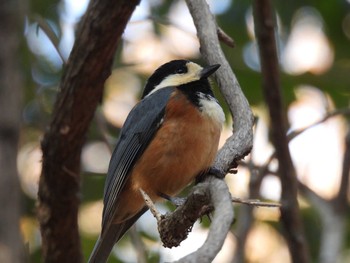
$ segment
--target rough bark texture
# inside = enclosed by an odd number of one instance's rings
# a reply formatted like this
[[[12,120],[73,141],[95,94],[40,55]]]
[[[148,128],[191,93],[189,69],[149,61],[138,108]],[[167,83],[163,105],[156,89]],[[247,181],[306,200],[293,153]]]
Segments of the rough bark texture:
[[[102,97],[104,82],[110,73],[114,55],[120,38],[129,19],[139,0],[120,1],[106,0],[92,0],[78,30],[76,42],[63,74],[50,125],[46,132],[42,142],[43,158],[43,168],[39,184],[39,194],[38,217],[40,224],[43,243],[42,247],[44,262],[82,262],[77,220],[79,202],[80,170],[80,156],[86,133],[96,108]]]
[[[210,197],[209,204],[202,206],[206,209],[208,205],[214,207],[214,211],[209,232],[206,240],[202,246],[196,251],[180,259],[177,263],[195,263],[199,262],[204,263],[211,263],[220,251],[225,240],[228,232],[229,231],[234,217],[232,204],[231,199],[228,188],[226,184],[223,180],[213,177],[209,177],[206,181],[199,186],[196,190],[204,193],[208,192]]]
[[[18,263],[24,261],[24,248],[21,237],[19,228],[20,214],[20,189],[17,171],[17,153],[21,114],[20,109],[21,109],[22,81],[18,56],[22,31],[22,12],[19,1],[13,0],[9,0],[0,2],[0,38],[1,42],[0,49],[0,168],[0,205],[1,209],[0,218],[0,262],[9,263]]]
[[[211,195],[209,185],[207,181],[198,185],[191,192],[183,205],[178,207],[175,211],[169,214],[162,215],[158,223],[158,230],[164,247],[170,248],[179,246],[182,241],[186,239],[194,224],[198,219],[212,212],[214,208],[211,203]]]
[[[279,76],[279,70],[275,34],[275,21],[270,0],[255,0],[253,10],[254,14],[255,30],[259,48],[262,76],[262,83],[265,100],[269,108],[269,112],[271,124],[272,141],[274,145],[279,165],[278,171],[281,181],[282,189],[281,206],[281,220],[284,227],[284,231],[291,255],[292,261],[296,263],[301,263],[310,262],[310,258],[308,249],[300,216],[297,198],[297,182],[296,173],[291,158],[288,146],[288,142],[286,134],[287,130],[287,122],[283,105],[281,91]]]

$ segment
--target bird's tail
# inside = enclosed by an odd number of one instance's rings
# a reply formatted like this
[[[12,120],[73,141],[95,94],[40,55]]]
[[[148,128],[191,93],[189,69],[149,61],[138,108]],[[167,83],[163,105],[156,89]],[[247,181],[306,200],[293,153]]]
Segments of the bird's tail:
[[[142,210],[131,218],[120,224],[112,224],[107,227],[99,237],[89,258],[88,263],[104,263],[106,262],[115,243],[118,242],[125,233],[134,223],[148,208],[144,207]]]
[[[102,263],[106,262],[112,249],[114,245],[120,237],[120,229],[122,229],[120,225],[111,225],[107,231],[104,231],[104,233],[100,235],[96,243],[88,261],[90,263]]]

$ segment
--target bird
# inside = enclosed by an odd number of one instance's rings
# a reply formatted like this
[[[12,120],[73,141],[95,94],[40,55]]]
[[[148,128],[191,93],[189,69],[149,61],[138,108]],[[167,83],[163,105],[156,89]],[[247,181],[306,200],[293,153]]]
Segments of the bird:
[[[110,161],[104,188],[104,204],[102,216],[102,229],[88,262],[93,263],[102,263],[106,262],[114,245],[148,208],[140,192],[140,188],[155,202],[162,201],[166,197],[175,196],[198,177],[208,172],[214,161],[217,152],[222,126],[225,120],[225,115],[212,90],[211,84],[208,77],[218,70],[221,65],[217,64],[204,67],[190,60],[181,59],[170,61],[157,68],[147,81],[140,100],[130,112],[120,132],[119,139],[114,150]]]

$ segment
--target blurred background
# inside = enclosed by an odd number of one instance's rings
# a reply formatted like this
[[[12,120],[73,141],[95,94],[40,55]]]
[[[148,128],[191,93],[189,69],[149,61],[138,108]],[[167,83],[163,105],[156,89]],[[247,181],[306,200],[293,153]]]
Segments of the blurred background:
[[[116,55],[112,73],[105,85],[104,97],[91,126],[81,157],[82,167],[81,206],[79,213],[79,222],[84,256],[87,258],[100,231],[104,179],[111,154],[109,145],[115,145],[119,131],[128,113],[137,102],[147,77],[160,65],[172,59],[184,58],[202,63],[194,26],[184,1],[142,0],[126,29]],[[291,131],[306,128],[317,122],[336,109],[349,107],[350,91],[350,0],[298,0],[294,1],[273,1],[278,25],[277,33],[283,94]],[[49,122],[64,63],[68,58],[75,39],[75,30],[88,5],[88,0],[69,0],[53,1],[31,0],[25,18],[22,47],[20,55],[25,84],[22,113],[22,126],[18,156],[18,168],[23,196],[23,212],[21,223],[24,240],[28,244],[31,262],[40,262],[41,242],[35,211],[41,163],[40,141]],[[281,187],[275,172],[277,166],[274,160],[269,160],[274,151],[270,142],[268,116],[261,89],[260,67],[255,38],[251,1],[241,0],[210,0],[209,5],[217,18],[218,24],[236,42],[233,49],[222,44],[225,53],[257,118],[253,152],[238,169],[238,173],[226,176],[233,197],[249,198],[252,192],[249,186],[256,168],[266,166],[269,172],[264,176],[256,192],[261,200],[279,201]],[[337,115],[319,124],[309,128],[290,142],[290,149],[299,180],[324,201],[332,200],[338,193],[349,117]],[[252,219],[243,249],[246,262],[290,262],[287,246],[281,234],[281,228],[278,224],[279,212],[278,208],[255,208],[250,211],[252,218],[244,215],[244,205],[236,204],[235,208],[237,221],[215,262],[232,262],[237,252],[240,222]],[[205,241],[209,220],[205,217],[202,223],[197,223],[188,239],[175,249],[164,249],[159,241],[155,219],[147,212],[136,224],[147,252],[147,262],[163,262],[175,260],[197,249]],[[306,198],[300,197],[300,204],[313,261],[318,262],[324,225],[318,208]],[[137,262],[136,250],[127,234],[114,251],[110,262]],[[350,219],[346,222],[342,249],[336,262],[350,262]],[[231,133],[232,121],[222,98],[216,88],[216,93],[226,111],[227,121],[222,133],[221,146]],[[165,204],[158,207],[164,213],[173,207]],[[52,42],[52,35],[57,38],[57,43]]]

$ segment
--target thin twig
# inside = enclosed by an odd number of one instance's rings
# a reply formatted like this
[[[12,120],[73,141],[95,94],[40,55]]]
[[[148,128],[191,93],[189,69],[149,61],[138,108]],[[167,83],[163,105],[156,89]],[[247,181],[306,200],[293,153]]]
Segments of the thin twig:
[[[273,207],[277,208],[281,207],[281,204],[277,203],[267,202],[263,202],[257,199],[243,199],[235,197],[232,197],[232,202],[237,203],[243,204],[256,207]]]
[[[163,25],[172,26],[184,32],[193,36],[193,33],[180,26],[173,23],[168,19],[164,19],[163,17],[159,17],[154,15],[151,15],[147,18],[149,19]],[[229,47],[233,48],[235,47],[235,43],[234,41],[221,27],[217,26],[217,36],[220,41],[225,44]],[[141,21],[135,21],[132,23],[137,23]]]
[[[106,121],[103,115],[100,111],[97,110],[94,117],[95,121],[96,121],[97,127],[102,137],[103,141],[107,147],[110,153],[112,154],[114,149],[113,145],[110,143],[109,138],[111,137],[108,132],[108,130],[106,126]]]
[[[129,235],[132,243],[136,251],[137,257],[137,262],[140,263],[147,263],[147,252],[145,246],[145,245],[142,241],[141,237],[137,230],[136,225],[133,225],[129,230]]]
[[[288,143],[298,136],[302,134],[304,132],[324,122],[333,117],[340,115],[350,115],[350,108],[343,108],[341,109],[337,109],[333,111],[329,112],[321,119],[306,127],[299,129],[294,130],[292,131],[287,135]],[[265,167],[266,171],[268,168],[273,159],[274,160],[276,156],[276,151],[274,151],[270,156],[262,167]]]
[[[217,28],[217,32],[219,40],[223,43],[232,48],[236,47],[235,46],[235,43],[233,39],[220,27],[218,26]]]
[[[341,109],[337,109],[333,111],[327,113],[323,118],[308,126],[303,128],[299,129],[293,131],[288,134],[288,140],[289,142],[299,135],[307,130],[316,126],[328,120],[329,118],[334,117],[338,115],[350,115],[350,108],[343,108]]]
[[[44,18],[39,15],[35,15],[34,17],[33,15],[33,19],[42,30],[47,36],[51,42],[62,61],[63,64],[66,64],[66,60],[60,50],[59,45],[59,39],[56,35],[52,28],[49,24]]]
[[[140,192],[146,204],[155,218],[157,219],[157,223],[158,222],[161,220],[161,216],[162,216],[157,210],[154,203],[153,202],[149,196],[141,189],[139,189]]]

